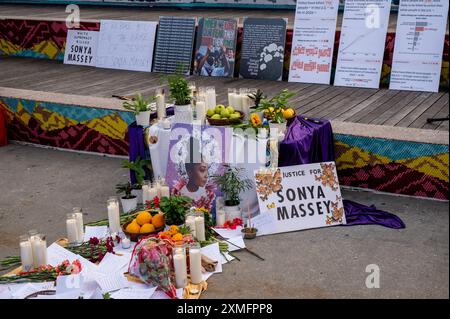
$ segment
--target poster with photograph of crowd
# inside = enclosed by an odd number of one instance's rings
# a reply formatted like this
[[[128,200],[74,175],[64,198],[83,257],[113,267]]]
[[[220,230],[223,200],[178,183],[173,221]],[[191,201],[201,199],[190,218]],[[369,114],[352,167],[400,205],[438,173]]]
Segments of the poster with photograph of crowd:
[[[243,78],[271,80],[281,81],[283,72],[284,54],[287,21],[285,19],[255,18],[245,18],[243,26],[243,38],[241,54],[239,76]]]
[[[233,19],[222,19],[200,18],[198,24],[198,30],[196,42],[196,48],[194,58],[194,75],[229,77],[233,77],[235,61],[237,30],[237,21]]]

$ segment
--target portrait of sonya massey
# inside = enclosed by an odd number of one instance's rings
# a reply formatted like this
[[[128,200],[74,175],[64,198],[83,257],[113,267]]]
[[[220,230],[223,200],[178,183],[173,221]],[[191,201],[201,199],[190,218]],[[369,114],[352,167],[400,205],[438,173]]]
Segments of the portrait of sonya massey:
[[[187,196],[193,199],[193,204],[198,207],[204,207],[210,209],[218,193],[217,188],[212,177],[223,172],[223,164],[225,161],[225,152],[226,142],[229,141],[229,130],[224,128],[206,128],[194,127],[189,124],[185,124],[177,123],[172,129],[169,150],[169,157],[166,175],[166,180],[171,190],[171,194]]]

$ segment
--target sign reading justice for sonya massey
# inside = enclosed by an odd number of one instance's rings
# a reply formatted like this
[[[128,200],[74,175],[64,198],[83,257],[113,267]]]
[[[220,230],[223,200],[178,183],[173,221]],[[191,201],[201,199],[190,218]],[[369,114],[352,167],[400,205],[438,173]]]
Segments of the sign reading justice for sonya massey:
[[[64,64],[70,64],[90,66],[95,66],[95,60],[97,48],[97,43],[98,31],[72,30],[68,30],[66,42],[65,52],[64,59]]]
[[[263,227],[260,235],[336,225],[346,223],[343,204],[334,161],[322,163],[283,167],[272,170],[260,170],[255,172],[256,188],[261,215],[255,218],[255,222],[266,216],[265,220],[270,223],[270,227]]]

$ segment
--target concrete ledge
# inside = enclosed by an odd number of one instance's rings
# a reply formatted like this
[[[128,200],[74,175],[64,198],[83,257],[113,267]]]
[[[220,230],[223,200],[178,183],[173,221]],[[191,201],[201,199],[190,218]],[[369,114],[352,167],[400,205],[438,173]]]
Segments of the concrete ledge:
[[[346,122],[336,121],[332,121],[332,126],[334,134],[341,134],[374,138],[379,138],[383,139],[404,141],[431,144],[449,145],[449,133],[445,131],[412,128],[365,124]]]
[[[116,110],[127,112],[130,112],[122,107],[123,101],[118,99],[76,95],[68,94],[54,93],[42,91],[38,91],[18,89],[4,87],[0,87],[0,97],[23,99],[44,102],[54,103],[68,105],[72,105],[105,109]]]

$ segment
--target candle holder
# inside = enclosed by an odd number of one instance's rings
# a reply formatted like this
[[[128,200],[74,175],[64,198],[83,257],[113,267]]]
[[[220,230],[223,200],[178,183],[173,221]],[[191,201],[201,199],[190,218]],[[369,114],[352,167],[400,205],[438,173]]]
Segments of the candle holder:
[[[196,285],[200,284],[203,280],[202,270],[201,259],[201,247],[199,243],[192,243],[189,247],[189,259],[190,275],[191,283],[195,285]]]
[[[175,243],[172,251],[173,255],[173,260],[175,275],[175,282],[177,288],[185,288],[188,283],[187,278],[187,274],[186,251],[186,246],[182,243]]]
[[[74,213],[70,213],[66,214],[66,226],[67,236],[68,246],[71,247],[75,247],[80,245],[79,233],[78,228],[76,216]]]
[[[107,201],[108,216],[109,228],[109,232],[112,233],[119,233],[121,229],[120,220],[120,214],[119,201],[117,197],[115,196],[111,196]]]
[[[22,235],[19,237],[20,255],[22,267],[22,271],[28,272],[29,271],[33,269],[33,256],[31,243],[28,235]]]
[[[189,211],[185,216],[185,225],[188,226],[189,226],[190,232],[195,239],[196,235],[195,220],[196,215],[195,212]]]
[[[201,242],[206,240],[205,233],[205,221],[204,212],[199,210],[198,210],[194,212],[195,216],[195,238],[199,241]]]
[[[81,245],[84,241],[84,228],[83,215],[82,208],[80,207],[75,207],[71,210],[74,215],[76,222],[77,226],[78,240],[78,245],[79,243]]]

